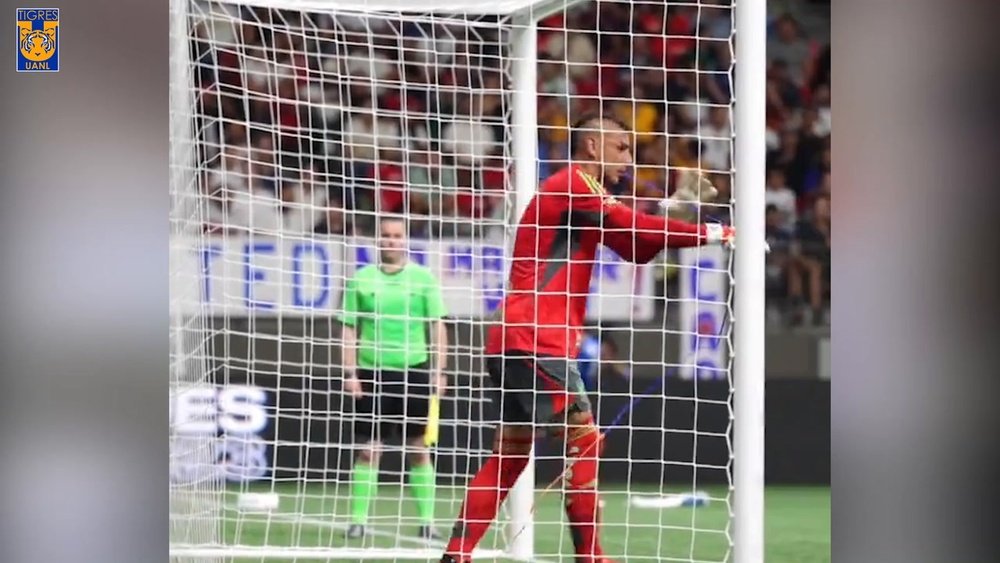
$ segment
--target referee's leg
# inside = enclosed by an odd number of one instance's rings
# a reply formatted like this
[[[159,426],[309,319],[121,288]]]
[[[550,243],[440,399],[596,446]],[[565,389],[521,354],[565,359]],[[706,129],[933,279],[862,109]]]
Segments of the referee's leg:
[[[429,416],[431,390],[430,375],[425,366],[420,366],[406,374],[410,384],[406,388],[405,413],[404,434],[406,445],[408,468],[408,485],[415,504],[420,522],[417,535],[424,539],[442,539],[434,527],[436,473],[430,447],[425,444],[425,437]]]
[[[347,532],[348,538],[355,539],[363,537],[366,532],[365,528],[373,499],[377,494],[379,465],[381,450],[379,419],[380,407],[380,394],[374,389],[375,375],[367,372],[359,375],[362,381],[363,395],[356,401],[356,414],[358,418],[356,429],[356,440],[364,444],[358,449],[351,475],[351,523]]]

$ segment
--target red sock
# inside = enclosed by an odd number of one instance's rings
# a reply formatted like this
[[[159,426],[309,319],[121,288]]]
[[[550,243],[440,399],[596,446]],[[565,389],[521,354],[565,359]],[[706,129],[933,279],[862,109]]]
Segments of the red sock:
[[[598,459],[603,448],[603,438],[595,426],[591,424],[586,426],[569,428],[566,444],[567,450],[567,460],[571,465],[566,474],[565,508],[575,549],[577,563],[594,563],[601,560],[603,553],[599,539],[599,527],[600,519],[599,498],[597,493]]]
[[[500,506],[512,487],[527,465],[528,455],[524,453],[494,453],[480,469],[468,485],[467,493],[445,553],[461,562],[470,560],[472,552],[495,518]],[[500,452],[522,449],[526,443],[530,449],[531,438],[519,442],[509,439],[502,442],[504,447]]]

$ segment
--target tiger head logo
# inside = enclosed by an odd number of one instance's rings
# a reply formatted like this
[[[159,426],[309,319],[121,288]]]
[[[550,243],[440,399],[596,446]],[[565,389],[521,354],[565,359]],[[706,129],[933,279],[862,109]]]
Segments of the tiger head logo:
[[[23,56],[27,59],[33,61],[44,61],[50,58],[54,54],[56,46],[56,27],[50,27],[43,30],[35,30],[21,26],[20,31],[20,49]]]

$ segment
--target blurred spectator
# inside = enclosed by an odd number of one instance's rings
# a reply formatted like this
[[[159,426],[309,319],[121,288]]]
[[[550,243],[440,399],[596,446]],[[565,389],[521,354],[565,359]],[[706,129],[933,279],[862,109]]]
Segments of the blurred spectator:
[[[583,77],[591,72],[598,59],[597,49],[593,38],[588,34],[577,32],[571,33],[555,33],[549,34],[540,50],[546,54],[549,58],[555,60],[566,61],[568,75],[573,78]]]
[[[493,219],[503,219],[503,196],[508,187],[507,171],[506,164],[503,158],[493,155],[485,162],[481,174],[479,184],[482,188],[481,196],[483,200],[481,204],[483,215]]]
[[[794,180],[794,189],[801,195],[811,197],[818,188],[821,181],[821,177],[824,167],[823,161],[825,148],[829,143],[828,137],[818,135],[817,131],[823,131],[817,126],[818,112],[814,107],[809,107],[803,110],[800,128],[798,153],[790,170],[796,174]]]
[[[831,93],[828,85],[823,84],[817,87],[813,93],[813,102],[816,108],[817,114],[816,120],[813,127],[813,134],[819,137],[825,137],[829,136],[832,130],[831,101]]]
[[[312,122],[319,127],[328,128],[340,119],[342,113],[341,103],[342,105],[341,90],[337,84],[331,81],[324,81],[314,80],[306,86],[302,95],[303,101],[307,102],[312,112]],[[326,152],[331,153],[335,152],[332,146],[325,148]]]
[[[412,49],[407,49],[407,54],[411,56],[414,61],[424,65],[447,65],[452,61],[457,47],[457,42],[445,26],[425,26],[431,29],[420,30],[415,38],[411,40]],[[422,27],[426,24],[417,24]]]
[[[729,116],[729,106],[712,106],[708,112],[708,122],[701,125],[700,135],[701,139],[701,168],[715,172],[725,172],[730,171],[732,143],[732,131]]]
[[[331,197],[328,201],[325,209],[323,209],[315,230],[315,234],[338,235],[352,235],[354,230],[350,228],[342,201],[335,197]]]
[[[576,94],[576,85],[571,79],[565,63],[559,60],[547,59],[540,59],[538,66],[538,77],[539,81],[538,92],[543,95],[548,94],[561,96],[572,95]]]
[[[275,163],[276,154],[273,137],[265,131],[254,131],[251,135],[251,149],[249,153],[250,166],[249,171],[250,187],[275,195],[277,191],[277,177]]]
[[[346,74],[350,82],[360,85],[367,85],[374,84],[376,96],[387,93],[389,83],[397,77],[397,64],[393,62],[391,57],[384,50],[356,49],[348,53],[346,57],[340,59],[336,58],[329,58],[327,70]],[[342,66],[338,69],[332,66],[338,64]]]
[[[718,193],[715,199],[715,206],[708,208],[713,217],[721,222],[732,223],[731,213],[732,193],[732,173],[710,175],[711,181]]]
[[[280,231],[282,227],[282,204],[274,191],[251,185],[247,190],[227,192],[228,200],[226,219],[226,226],[232,229],[275,233]]]
[[[699,64],[708,71],[701,74],[701,86],[704,91],[703,96],[707,94],[707,101],[717,104],[728,104],[732,98],[733,88],[731,72],[733,62],[731,49],[728,43],[716,42],[709,44],[702,54],[704,61]]]
[[[249,163],[246,149],[238,149],[230,145],[223,148],[220,157],[215,165],[205,171],[202,181],[202,188],[207,198],[204,209],[206,228],[209,232],[223,232],[229,227],[229,208],[231,200],[231,194],[248,190],[249,183]]]
[[[832,194],[831,173],[828,168],[823,174],[820,189],[820,196],[829,198]]]
[[[457,184],[456,170],[449,158],[447,163],[439,152],[423,150],[410,153],[410,162],[407,172],[407,184],[410,191],[411,211],[419,215],[454,216]]]
[[[359,107],[353,110],[343,123],[343,135],[344,153],[346,157],[355,161],[365,163],[374,163],[380,148],[395,148],[400,146],[401,134],[398,122],[390,116],[377,114],[371,107],[370,102],[366,102]]]
[[[675,5],[668,5],[665,32],[661,40],[657,41],[654,47],[654,52],[661,56],[663,63],[667,69],[679,68],[691,68],[691,57],[696,45],[695,23],[698,17],[697,10],[693,10],[688,6]]]
[[[767,82],[767,96],[768,110],[774,112],[772,116],[782,120],[787,119],[792,111],[802,105],[801,89],[793,82],[788,69],[788,64],[781,58],[771,60],[768,67]]]
[[[469,218],[485,218],[492,217],[495,212],[499,212],[498,205],[502,198],[503,191],[506,186],[506,177],[503,159],[493,156],[486,160],[482,168],[477,170],[459,168],[458,179],[459,188],[456,195],[456,209],[459,216]]]
[[[669,171],[667,165],[667,139],[665,135],[659,135],[650,142],[639,145],[636,160],[636,170],[631,187],[634,200],[631,205],[638,211],[654,214],[662,214],[660,203],[668,196],[669,180]],[[628,203],[628,198],[622,198],[624,203]]]
[[[815,67],[813,70],[813,74],[811,87],[815,90],[824,85],[828,87],[831,85],[830,78],[831,50],[830,44],[826,44],[820,50],[816,58]]]
[[[699,36],[705,38],[709,38],[723,40],[728,40],[732,32],[733,16],[733,9],[728,0],[702,0],[702,12],[701,22],[702,30]]]
[[[767,314],[771,322],[781,322],[783,315],[784,300],[788,293],[790,284],[789,280],[792,257],[793,236],[784,223],[784,216],[777,206],[769,203],[766,207],[765,228],[765,237],[770,250],[766,258],[766,293],[768,301]]]
[[[640,96],[638,99],[633,97],[633,89],[630,82],[622,85],[623,93],[623,98],[611,103],[611,112],[624,123],[630,126],[636,136],[636,143],[641,144],[651,140],[656,131],[656,127],[659,121],[659,107],[654,104],[641,99],[641,92],[635,92]]]
[[[325,217],[330,200],[329,191],[326,186],[322,184],[315,169],[315,165],[309,165],[300,172],[297,179],[289,182],[282,187],[281,194],[281,199],[284,204],[284,212],[282,232],[288,234],[301,235],[313,232]]]
[[[767,53],[769,57],[783,61],[788,64],[788,75],[791,81],[799,88],[806,86],[806,79],[811,78],[815,50],[808,40],[802,36],[801,29],[796,19],[789,14],[784,14],[776,20],[774,36],[768,40]]]
[[[693,147],[697,141],[693,136],[686,135],[684,136],[670,138],[668,142],[668,164],[672,169],[691,168],[698,168],[698,160],[693,151]]]
[[[675,113],[679,119],[676,124],[681,128],[687,130],[693,130],[696,124],[706,117],[707,111],[699,97],[700,90],[697,73],[689,71],[679,71],[672,74],[673,80],[668,79],[667,91],[668,101],[677,102],[680,110]]]
[[[666,135],[660,135],[653,141],[640,146],[636,158],[637,164],[635,176],[635,187],[637,196],[664,197],[667,186],[667,139]]]
[[[544,166],[552,170],[554,165],[549,163],[565,160],[568,152],[569,126],[569,118],[570,108],[567,107],[566,98],[550,96],[539,97],[538,111],[539,129],[539,150]],[[541,178],[547,177],[549,173],[540,174]]]
[[[539,143],[539,151],[538,174],[539,180],[543,180],[559,169],[568,164],[568,145],[564,142],[553,142],[542,140]]]
[[[789,170],[793,165],[799,150],[799,135],[794,129],[788,128],[780,130],[777,146],[775,149],[768,153],[767,161],[768,167],[779,167],[785,171],[787,179]]]
[[[378,195],[380,207],[375,208],[379,212],[398,213],[408,212],[406,205],[408,198],[408,188],[406,180],[406,171],[403,164],[403,155],[400,150],[379,150],[379,159],[374,169],[374,182]]]
[[[812,322],[827,324],[826,294],[830,277],[831,253],[831,227],[830,200],[826,197],[818,197],[808,218],[799,222],[796,234],[796,241],[793,252],[796,268],[790,280],[789,295],[793,300],[794,305],[800,304],[806,289],[807,308],[800,308],[797,312],[796,321],[802,323]]]
[[[666,84],[663,78],[663,74],[662,70],[655,67],[641,67],[634,69],[634,79],[636,91],[636,98],[645,102],[653,103],[657,112],[657,120],[661,119],[663,115],[663,106],[666,99]],[[657,131],[662,134],[662,128]]]
[[[276,71],[274,62],[270,60],[263,46],[247,44],[241,62],[242,75],[245,76],[245,86],[250,93],[268,94],[276,77]]]
[[[786,184],[785,175],[782,169],[777,167],[771,167],[767,172],[765,187],[765,205],[775,208],[777,215],[777,227],[791,234],[794,230],[797,220],[797,195]]]
[[[479,163],[497,148],[497,140],[494,135],[494,130],[483,122],[483,101],[480,95],[462,96],[457,108],[454,120],[446,124],[442,130],[441,139],[443,150],[455,158],[458,163],[469,164]]]

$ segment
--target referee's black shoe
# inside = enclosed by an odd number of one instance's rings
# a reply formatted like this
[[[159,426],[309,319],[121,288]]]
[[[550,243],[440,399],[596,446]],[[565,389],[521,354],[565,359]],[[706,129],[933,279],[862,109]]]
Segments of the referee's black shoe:
[[[418,528],[418,537],[424,540],[430,540],[439,541],[445,539],[442,535],[430,525],[423,525]]]
[[[364,526],[360,524],[351,524],[348,528],[346,534],[346,539],[360,539],[366,536],[366,530]]]

